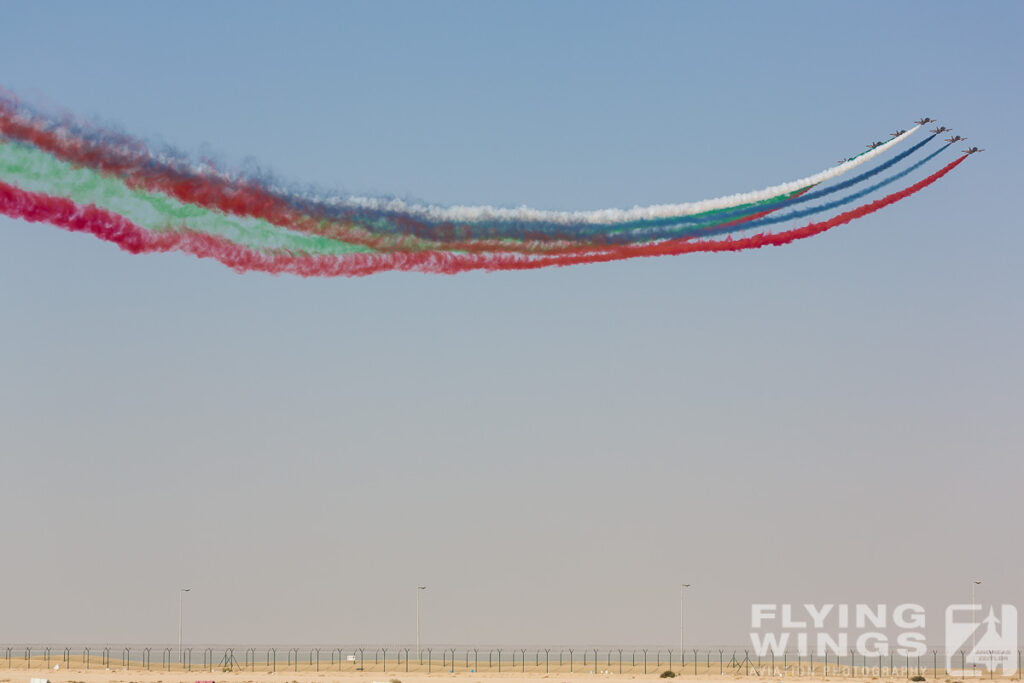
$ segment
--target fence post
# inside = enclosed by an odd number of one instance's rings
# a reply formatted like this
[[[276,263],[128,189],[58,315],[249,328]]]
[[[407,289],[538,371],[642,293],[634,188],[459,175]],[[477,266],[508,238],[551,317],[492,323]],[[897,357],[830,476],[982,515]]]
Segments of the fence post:
[[[276,647],[268,649],[267,659],[272,661],[272,672],[276,673]]]
[[[404,648],[406,659],[405,661],[406,665],[406,672],[410,671],[409,670],[409,648]],[[467,654],[467,661],[468,659],[468,652]]]
[[[501,670],[501,658],[502,648],[497,648],[497,652],[498,654],[497,659],[498,671],[500,674]]]
[[[642,650],[644,654],[643,661],[643,668],[645,675],[647,672],[647,654],[648,650],[646,648]]]
[[[428,673],[430,673],[431,669],[432,654],[431,656],[432,649],[431,648],[427,648],[428,656],[427,662],[428,666]]]
[[[622,649],[618,649],[619,661],[619,672],[621,675],[622,671]]]
[[[383,668],[383,672],[386,672],[386,648],[382,648],[382,656]]]
[[[549,671],[549,655],[550,649],[546,648],[545,649],[545,670],[547,674]]]
[[[698,652],[695,648],[694,651],[694,668],[695,676],[697,675],[698,659]],[[708,656],[710,659],[710,654]],[[710,665],[709,668],[710,670]]]
[[[574,672],[573,671],[573,654],[574,650],[572,648],[568,648],[569,652],[569,663],[570,673]]]
[[[90,666],[90,648],[84,648],[83,654],[85,661],[86,666],[86,670],[89,670]]]
[[[723,650],[719,649],[720,657],[720,675],[724,675],[724,657]]]
[[[249,666],[251,672],[254,671],[255,655],[255,650],[252,648],[247,648],[245,655],[245,664]]]
[[[593,651],[595,656],[594,657],[594,667],[595,673],[598,673],[597,669],[598,665],[597,666],[598,656],[598,650],[595,648]]]

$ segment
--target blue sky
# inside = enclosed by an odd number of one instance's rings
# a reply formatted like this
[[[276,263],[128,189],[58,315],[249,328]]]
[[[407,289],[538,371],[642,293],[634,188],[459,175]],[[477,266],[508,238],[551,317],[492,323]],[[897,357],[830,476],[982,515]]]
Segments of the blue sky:
[[[1022,103],[1019,3],[121,3],[3,3],[0,85],[36,103],[48,103],[233,166],[259,166],[300,184],[439,202],[577,209],[695,200],[803,177],[928,114],[986,149],[931,189],[873,216],[790,247],[733,255],[695,255],[523,273],[434,276],[390,273],[354,281],[244,275],[181,255],[131,256],[83,236],[0,217],[0,455],[0,507],[13,556],[0,571],[2,584],[24,588],[4,600],[3,641],[173,641],[178,588],[191,584],[189,637],[208,642],[411,641],[413,587],[426,582],[424,638],[436,643],[673,643],[678,634],[677,584],[692,581],[687,633],[696,645],[743,642],[751,602],[920,602],[936,609],[966,596],[971,576],[984,577],[985,599],[1020,602],[1021,358],[1022,237],[1017,203]]]

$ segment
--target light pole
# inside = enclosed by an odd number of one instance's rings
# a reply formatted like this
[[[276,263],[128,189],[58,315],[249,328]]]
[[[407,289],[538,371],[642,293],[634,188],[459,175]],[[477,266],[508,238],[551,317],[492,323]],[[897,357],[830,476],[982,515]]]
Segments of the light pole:
[[[691,584],[682,584],[680,592],[680,645],[681,669],[684,658],[684,628],[685,608],[684,595],[685,589],[691,587]]]
[[[426,590],[426,585],[418,585],[416,593],[416,646],[418,659],[422,661],[422,655],[420,647],[420,591]]]
[[[179,663],[183,662],[182,655],[182,593],[191,591],[191,588],[181,588],[179,591],[179,603],[178,636],[179,658]]]
[[[976,630],[977,626],[976,621],[975,594],[975,586],[980,585],[981,581],[973,579],[971,587],[972,622],[972,657],[976,657],[975,651],[976,647]]]

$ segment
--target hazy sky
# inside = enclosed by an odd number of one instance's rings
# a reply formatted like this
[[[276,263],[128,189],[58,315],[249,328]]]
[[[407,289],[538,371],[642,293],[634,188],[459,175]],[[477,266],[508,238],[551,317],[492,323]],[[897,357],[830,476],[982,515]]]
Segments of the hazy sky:
[[[289,179],[348,192],[384,193],[439,202],[578,209],[693,200],[804,177],[927,114],[988,149],[921,194],[871,217],[792,246],[734,255],[693,255],[523,273],[459,275],[385,274],[353,281],[242,275],[183,255],[130,256],[105,243],[44,225],[0,219],[0,513],[3,517],[1,642],[169,642],[176,638],[178,587],[187,586],[185,640],[193,642],[411,642],[415,636],[415,585],[423,582],[423,639],[431,643],[668,645],[678,641],[679,583],[688,581],[687,640],[697,646],[746,642],[751,602],[919,602],[930,608],[928,631],[939,636],[943,606],[969,598],[970,578],[984,579],[978,598],[1024,606],[1022,512],[1024,231],[1019,213],[1024,5],[1014,2],[796,3],[1,3],[0,84],[36,103],[53,104],[235,166],[257,163]]]

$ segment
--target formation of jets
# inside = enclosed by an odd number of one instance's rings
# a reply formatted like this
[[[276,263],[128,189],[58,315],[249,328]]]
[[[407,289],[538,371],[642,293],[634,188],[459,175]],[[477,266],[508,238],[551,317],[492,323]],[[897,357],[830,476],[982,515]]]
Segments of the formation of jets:
[[[935,119],[926,116],[914,121],[917,125],[922,126],[929,123],[935,122]],[[945,126],[939,126],[930,130],[931,133],[936,135],[951,131],[951,129]],[[968,138],[958,135],[954,135],[944,140],[951,144],[965,140]],[[986,150],[976,147],[971,147],[961,151],[968,155],[978,153]],[[891,138],[896,138],[906,133],[905,129],[898,129],[890,134]],[[885,143],[878,141],[873,141],[866,146],[870,149],[874,149],[883,145]],[[842,164],[852,160],[850,159],[841,159],[837,164]]]

